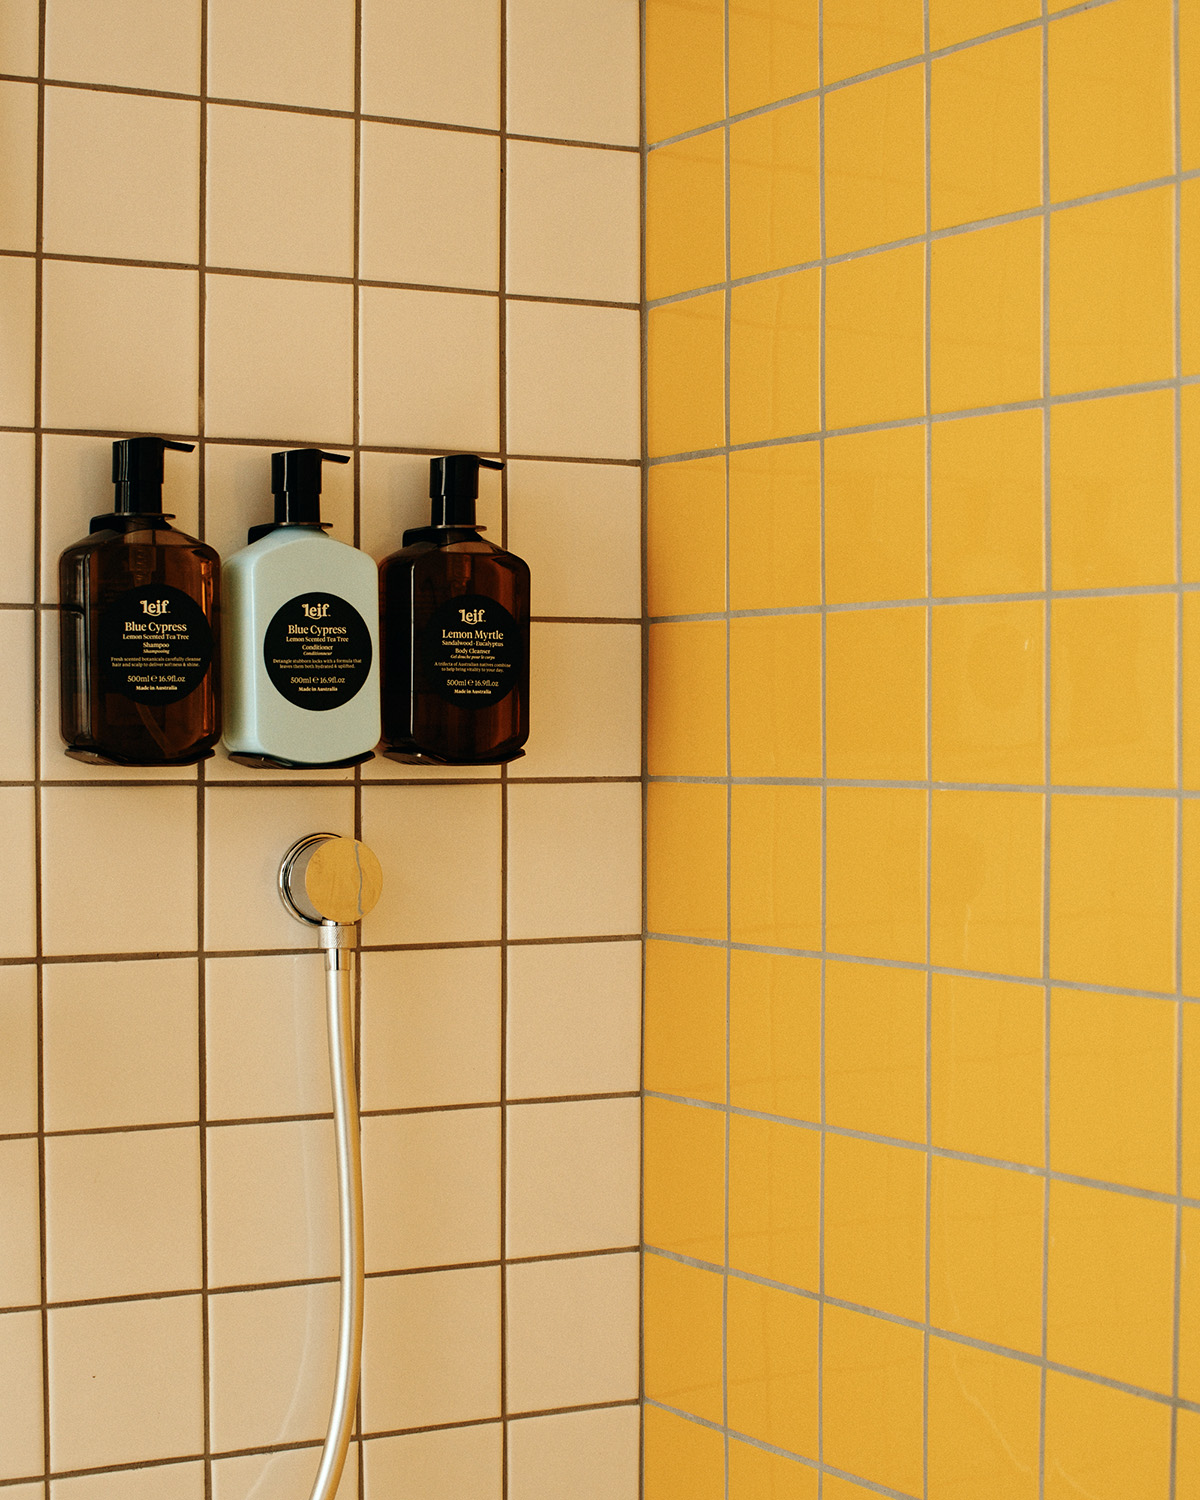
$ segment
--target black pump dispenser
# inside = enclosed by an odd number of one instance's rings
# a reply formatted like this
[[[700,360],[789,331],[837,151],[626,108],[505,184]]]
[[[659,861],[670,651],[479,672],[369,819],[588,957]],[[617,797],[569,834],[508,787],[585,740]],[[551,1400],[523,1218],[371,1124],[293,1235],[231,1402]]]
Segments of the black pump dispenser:
[[[115,487],[114,513],[118,515],[163,515],[162,488],[164,476],[164,449],[191,453],[196,445],[169,440],[156,436],[141,436],[115,441],[112,445],[112,477]]]
[[[455,454],[430,460],[431,526],[436,527],[474,527],[476,523],[476,502],[478,495],[480,466],[495,470],[503,470],[503,463],[482,458],[474,454]]]
[[[247,541],[251,544],[281,525],[298,525],[325,527],[331,524],[321,521],[320,504],[323,461],[349,463],[349,455],[330,453],[313,447],[276,452],[272,456],[272,490],[274,497],[274,521],[250,528]]]

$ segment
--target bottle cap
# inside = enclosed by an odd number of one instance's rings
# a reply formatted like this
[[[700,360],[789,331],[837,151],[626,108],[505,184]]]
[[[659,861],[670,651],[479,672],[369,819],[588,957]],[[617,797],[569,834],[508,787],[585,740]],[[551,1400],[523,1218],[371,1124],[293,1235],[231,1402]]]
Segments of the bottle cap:
[[[275,525],[294,524],[321,525],[320,500],[323,461],[349,463],[349,455],[332,453],[314,448],[303,448],[274,453],[272,457],[272,489],[275,499]]]
[[[456,454],[430,460],[431,525],[435,527],[474,526],[478,493],[478,478],[480,466],[499,471],[504,467],[503,463],[482,458],[474,454]]]
[[[162,493],[165,448],[189,453],[194,450],[194,444],[172,441],[156,436],[139,436],[112,442],[112,478],[116,488],[114,510],[116,514],[141,515],[159,515],[163,514]]]

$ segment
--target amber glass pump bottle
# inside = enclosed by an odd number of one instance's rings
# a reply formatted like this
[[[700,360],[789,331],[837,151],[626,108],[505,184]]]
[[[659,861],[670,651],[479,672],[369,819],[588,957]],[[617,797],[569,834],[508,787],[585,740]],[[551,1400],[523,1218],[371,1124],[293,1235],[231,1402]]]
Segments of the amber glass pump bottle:
[[[89,536],[63,551],[59,566],[61,614],[61,730],[68,756],[87,762],[126,765],[187,765],[209,757],[220,733],[217,628],[219,557],[215,550],[172,527],[161,506],[165,448],[188,452],[195,446],[146,435],[113,443],[113,478],[116,490],[113,511],[92,517]]]
[[[479,466],[498,469],[503,465],[470,453],[430,460],[431,524],[403,532],[403,548],[382,561],[380,574],[383,754],[402,762],[454,765],[496,764],[522,757],[529,730],[529,569],[521,559],[482,538],[476,519]]]

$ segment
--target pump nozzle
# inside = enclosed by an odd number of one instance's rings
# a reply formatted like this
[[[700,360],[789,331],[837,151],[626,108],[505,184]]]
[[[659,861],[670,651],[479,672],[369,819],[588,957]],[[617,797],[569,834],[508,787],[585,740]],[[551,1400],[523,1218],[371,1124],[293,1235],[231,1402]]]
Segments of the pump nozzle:
[[[191,453],[196,445],[148,435],[114,441],[112,445],[112,477],[116,490],[114,508],[115,514],[162,514],[162,488],[164,476],[164,449]]]
[[[435,527],[458,526],[470,527],[475,525],[475,502],[478,496],[478,476],[480,467],[496,470],[503,469],[504,463],[482,458],[474,454],[456,454],[430,460],[430,493],[432,502],[431,524]]]

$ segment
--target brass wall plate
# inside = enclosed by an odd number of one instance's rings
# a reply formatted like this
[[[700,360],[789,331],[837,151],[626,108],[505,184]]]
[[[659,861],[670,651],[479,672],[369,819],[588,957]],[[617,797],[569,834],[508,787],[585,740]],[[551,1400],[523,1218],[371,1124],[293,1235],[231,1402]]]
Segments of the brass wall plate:
[[[382,869],[376,855],[363,842],[343,837],[328,840],[317,847],[308,861],[304,877],[306,893],[313,907],[325,920],[343,924],[355,924],[376,905],[382,890]]]

